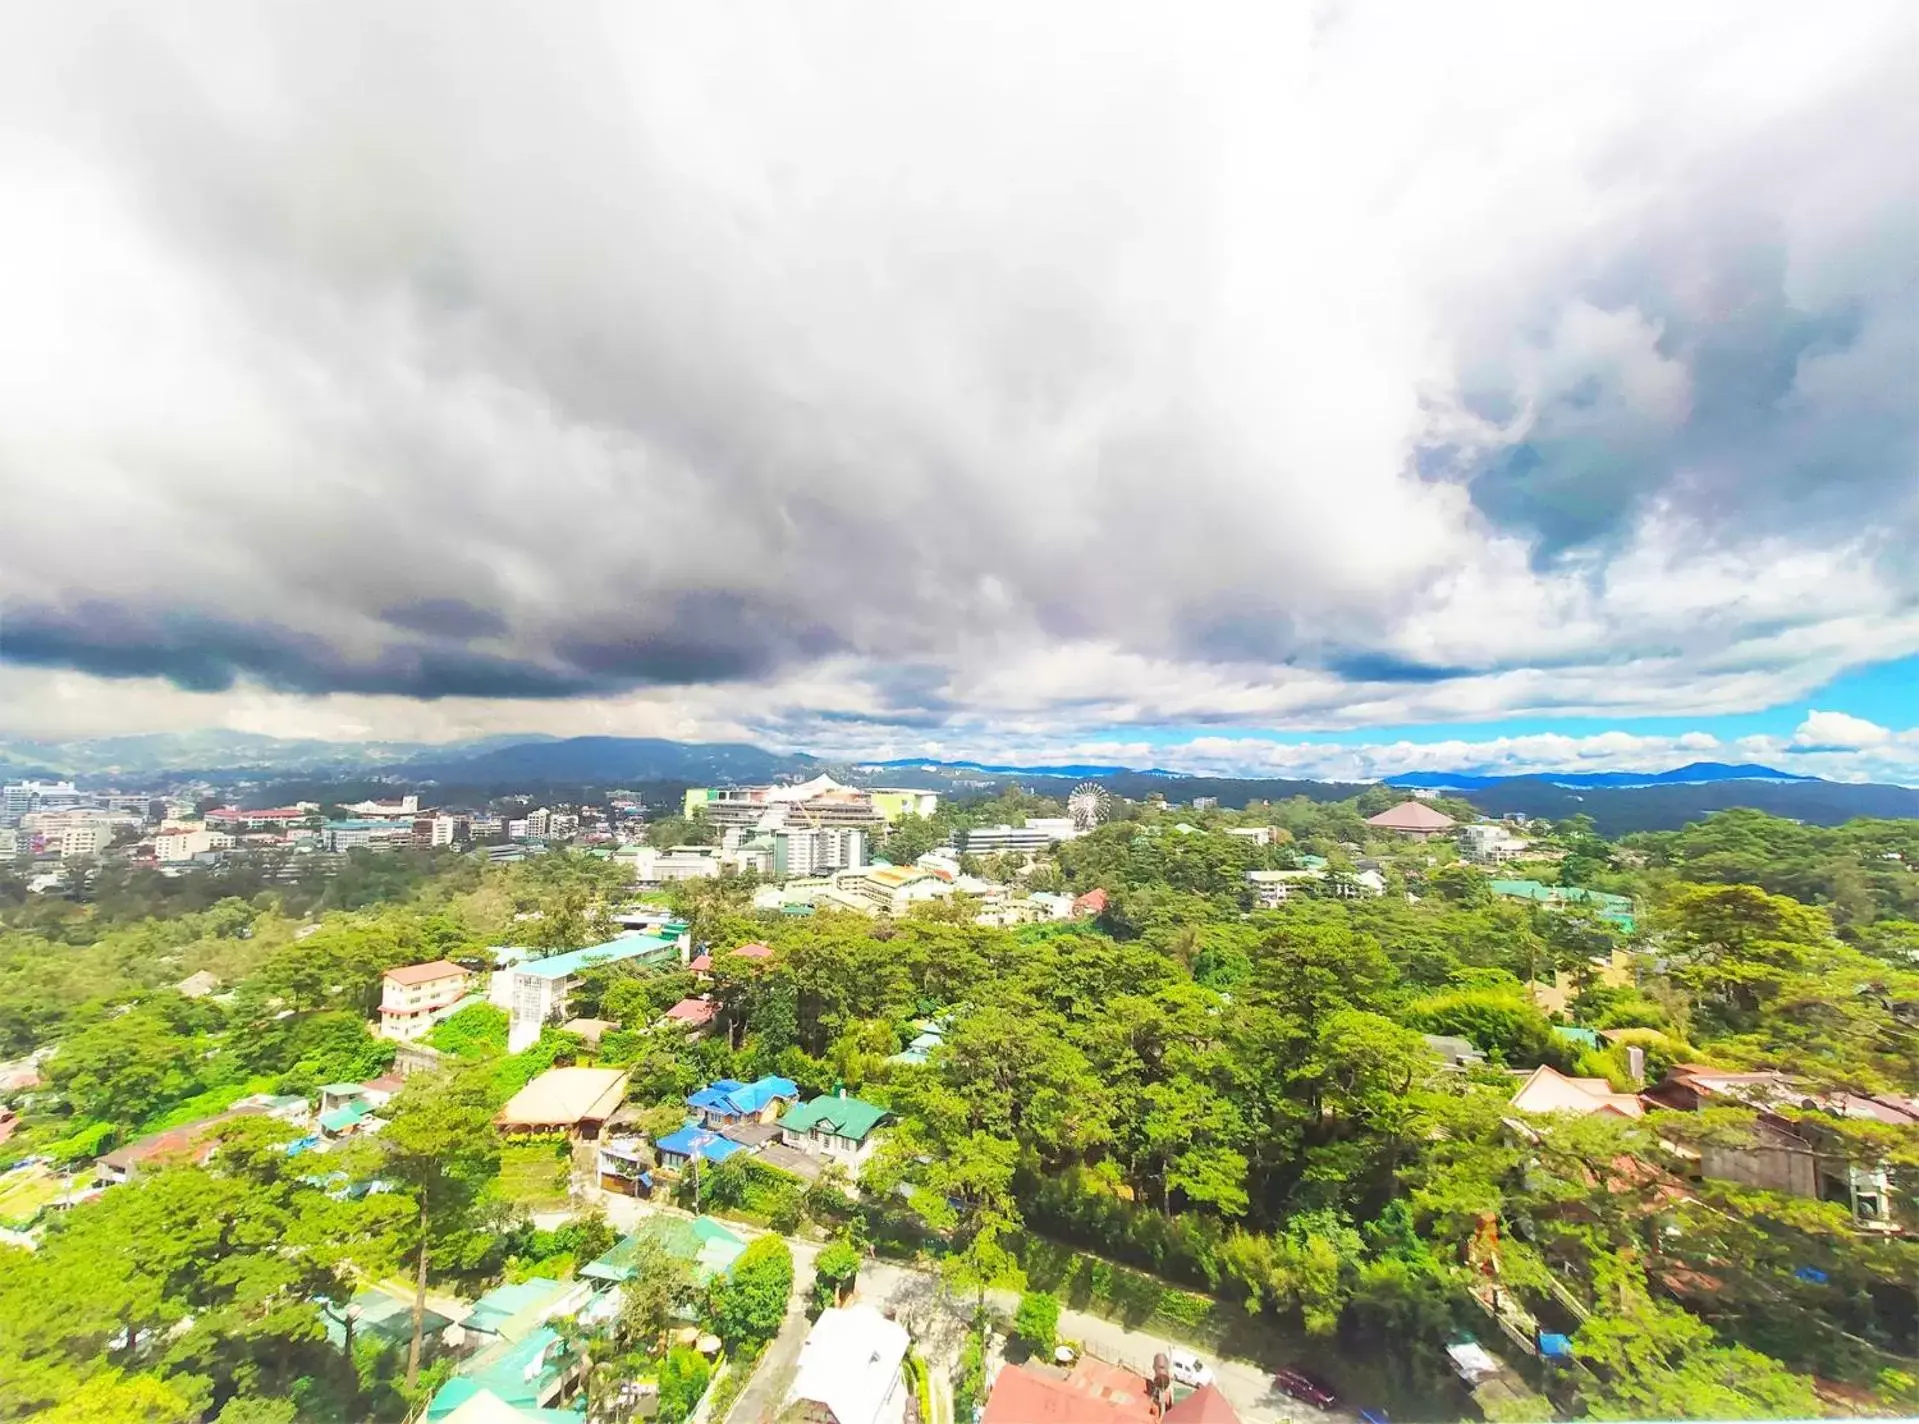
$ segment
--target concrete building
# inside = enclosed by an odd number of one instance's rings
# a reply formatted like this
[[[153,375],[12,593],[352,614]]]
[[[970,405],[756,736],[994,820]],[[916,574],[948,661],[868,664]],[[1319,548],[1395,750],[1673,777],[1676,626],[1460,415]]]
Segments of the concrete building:
[[[710,846],[681,846],[663,850],[648,845],[630,848],[636,883],[644,886],[657,885],[671,881],[718,877],[721,871],[718,848]]]
[[[87,797],[71,782],[44,782],[28,780],[9,784],[0,789],[0,819],[14,821],[36,810],[68,809],[83,804]]]
[[[1524,853],[1530,843],[1513,835],[1507,826],[1499,822],[1477,822],[1459,827],[1459,846],[1462,856],[1474,862],[1492,864],[1514,859]]]
[[[1031,854],[1039,852],[1058,842],[1073,839],[1078,834],[1070,818],[1028,818],[1020,828],[1007,825],[973,828],[957,833],[961,850],[969,854],[984,855],[1008,852]]]
[[[320,826],[320,846],[326,850],[345,850],[386,848],[413,840],[413,825],[410,821],[396,825],[391,821],[368,821],[363,818],[351,821],[327,821]]]
[[[1230,836],[1246,840],[1257,846],[1267,846],[1273,843],[1273,827],[1238,827],[1228,828],[1225,833]]]
[[[207,829],[192,830],[184,829],[163,832],[154,838],[156,860],[163,863],[177,863],[191,861],[200,855],[231,848],[235,843],[235,837],[225,832]]]
[[[647,958],[663,963],[680,957],[677,941],[650,935],[629,935],[593,946],[539,959],[526,959],[493,973],[488,1000],[509,1013],[508,1052],[517,1053],[537,1042],[544,1024],[568,1018],[568,997],[582,971],[595,965]]]
[[[383,975],[378,1036],[407,1043],[422,1038],[449,1009],[466,995],[470,977],[467,970],[449,961],[439,960],[424,964],[396,967]]]
[[[60,833],[59,848],[63,859],[85,856],[96,856],[110,841],[111,832],[98,824],[82,824],[67,827]]]
[[[905,788],[872,788],[869,793],[875,808],[887,822],[892,823],[910,816],[926,818],[936,814],[940,797],[937,792]]]
[[[429,845],[435,847],[451,846],[467,842],[470,838],[471,830],[469,818],[461,816],[439,815],[432,818],[429,836]]]
[[[950,895],[954,887],[936,875],[915,867],[878,866],[836,876],[833,889],[858,902],[873,912],[903,915],[913,904]]]
[[[821,827],[816,829],[782,829],[772,836],[773,843],[771,873],[779,878],[812,876],[845,869],[857,869],[867,865],[867,836],[863,829],[856,827]]]

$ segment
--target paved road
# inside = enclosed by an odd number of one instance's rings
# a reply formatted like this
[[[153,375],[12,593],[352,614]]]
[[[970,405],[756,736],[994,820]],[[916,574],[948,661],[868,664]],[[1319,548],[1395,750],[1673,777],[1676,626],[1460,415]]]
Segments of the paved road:
[[[950,1389],[943,1388],[956,1364],[974,1302],[947,1297],[935,1272],[870,1257],[862,1262],[854,1298],[889,1312],[909,1329],[934,1378],[938,1424],[971,1424],[968,1420],[952,1420]],[[756,1424],[771,1417],[788,1384],[806,1324],[800,1303],[808,1294],[820,1244],[787,1236],[795,1257],[796,1296],[780,1336],[770,1345],[756,1375],[735,1406],[726,1424]],[[1328,1417],[1274,1390],[1268,1370],[1255,1362],[1207,1357],[1219,1388],[1246,1424],[1323,1424]],[[1153,1357],[1176,1342],[1071,1308],[1061,1310],[1060,1337],[1078,1341],[1095,1356],[1149,1376]],[[608,1196],[604,1202],[610,1224],[629,1231],[647,1214],[689,1215],[677,1209],[621,1196]],[[1014,1292],[989,1292],[989,1302],[1009,1321],[1019,1298]],[[996,1331],[988,1374],[998,1369],[1004,1336]],[[537,1214],[535,1223],[550,1229],[569,1214]],[[765,1233],[738,1222],[727,1224],[747,1237]],[[781,1348],[791,1334],[791,1353],[781,1366]],[[763,1396],[772,1408],[759,1413]]]
[[[769,1343],[746,1387],[735,1402],[724,1424],[769,1424],[775,1417],[796,1373],[798,1356],[809,1330],[802,1302],[810,1288],[810,1279],[807,1287],[795,1294],[779,1334]]]

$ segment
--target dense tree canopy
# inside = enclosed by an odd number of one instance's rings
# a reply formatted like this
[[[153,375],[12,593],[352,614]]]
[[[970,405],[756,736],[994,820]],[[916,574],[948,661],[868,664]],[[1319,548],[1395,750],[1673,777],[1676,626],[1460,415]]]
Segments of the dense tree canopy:
[[[553,1063],[596,1061],[628,1069],[635,1108],[654,1129],[677,1123],[685,1094],[715,1076],[789,1075],[808,1096],[842,1088],[888,1108],[892,1121],[862,1180],[771,1187],[745,1167],[709,1182],[705,1207],[927,1252],[964,1299],[1024,1280],[1045,1238],[1074,1243],[1412,1372],[1461,1327],[1489,1331],[1469,1293],[1496,1238],[1502,1283],[1571,1333],[1580,1365],[1554,1388],[1557,1407],[1598,1417],[1813,1413],[1812,1373],[1909,1405],[1899,1361],[1919,1348],[1912,1241],[1856,1229],[1848,1203],[1764,1191],[1702,1172],[1702,1154],[1751,1146],[1799,1118],[1832,1164],[1893,1173],[1893,1209],[1910,1224],[1919,1139],[1902,1125],[1825,1112],[1818,1094],[1919,1094],[1919,828],[1901,821],[1816,830],[1741,811],[1615,846],[1578,821],[1530,830],[1537,858],[1501,873],[1634,897],[1631,930],[1586,910],[1502,898],[1446,845],[1381,842],[1363,821],[1391,792],[1345,803],[1294,801],[1230,812],[1133,806],[1036,866],[1030,883],[1108,894],[1098,918],[999,930],[944,908],[901,918],[755,916],[747,884],[723,878],[674,888],[712,975],[610,966],[586,977],[574,1008],[616,1022],[596,1048],[555,1028],[512,1056],[498,1009],[471,1007],[432,1033],[451,1070],[408,1082],[380,1135],[309,1170],[265,1118],[233,1122],[209,1164],[160,1169],[55,1219],[35,1253],[0,1248],[0,1415],[270,1421],[283,1400],[303,1419],[398,1418],[434,1378],[423,1364],[411,1395],[406,1359],[328,1343],[328,1310],[369,1278],[472,1292],[504,1279],[575,1268],[604,1242],[604,1223],[536,1232],[512,1189],[538,1153],[497,1144],[491,1119],[507,1094]],[[0,932],[0,1049],[50,1051],[0,1165],[40,1154],[68,1164],[259,1092],[302,1093],[380,1073],[393,1051],[366,1031],[386,967],[442,957],[481,967],[489,943],[554,948],[600,934],[624,889],[617,865],[557,853],[505,868],[451,856],[382,860],[342,888],[180,878],[163,888],[107,877],[83,904],[11,906]],[[691,1313],[746,1351],[778,1330],[793,1284],[788,1247],[765,1236],[707,1293],[662,1253],[644,1253],[607,1342],[577,1346],[597,1367],[652,1369],[690,1411],[704,1366],[661,1352],[667,1321]],[[1629,1047],[1655,1078],[1677,1063],[1788,1070],[1807,1096],[1764,1120],[1752,1108],[1515,1122],[1510,1071],[1550,1064],[1631,1090]],[[1349,900],[1319,881],[1278,909],[1256,909],[1245,872],[1310,864],[1379,872],[1387,894]],[[1011,794],[896,828],[884,848],[905,858],[954,828],[1061,809]],[[719,1007],[704,1037],[659,1023],[664,1009],[697,987]],[[1466,1037],[1493,1060],[1483,1069],[1443,1070],[1421,1035]],[[945,1038],[924,1064],[894,1058],[931,1021]],[[201,968],[222,981],[218,996],[187,1000],[171,987]],[[772,946],[770,960],[729,954],[748,940]]]

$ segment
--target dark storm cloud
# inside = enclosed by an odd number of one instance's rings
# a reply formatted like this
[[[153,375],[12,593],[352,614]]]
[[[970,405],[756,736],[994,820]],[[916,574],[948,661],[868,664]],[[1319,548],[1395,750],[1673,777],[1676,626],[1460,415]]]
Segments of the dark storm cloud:
[[[244,676],[287,690],[541,699],[776,677],[834,662],[874,714],[911,728],[964,714],[968,685],[1080,643],[1169,687],[1058,684],[1011,699],[1066,714],[1152,699],[1223,665],[1412,689],[1501,670],[1514,629],[1460,617],[1452,646],[1400,635],[1461,567],[1520,562],[1485,526],[1524,533],[1545,568],[1593,549],[1592,588],[1640,515],[1664,503],[1738,538],[1830,543],[1868,511],[1899,528],[1898,481],[1912,478],[1911,303],[1897,300],[1913,227],[1883,180],[1909,102],[1846,71],[1812,89],[1787,146],[1769,131],[1644,182],[1653,200],[1552,243],[1522,278],[1495,248],[1452,263],[1373,239],[1426,121],[1381,108],[1379,131],[1324,159],[1277,153],[1261,134],[1347,130],[1312,110],[1259,109],[1277,91],[1254,43],[1187,50],[1130,12],[1096,9],[1098,63],[1088,66],[1084,26],[997,31],[891,13],[809,12],[776,42],[719,12],[505,10],[431,1],[342,19],[335,6],[108,7],[109,22],[48,6],[27,43],[0,47],[0,132],[31,135],[34,154],[89,198],[37,254],[50,275],[85,256],[72,308],[114,318],[43,392],[84,392],[80,416],[38,428],[32,388],[0,383],[0,481],[26,492],[0,588],[26,608],[0,636],[0,658],[218,691]],[[1348,78],[1395,96],[1396,7],[1358,5],[1320,40],[1335,49],[1383,22],[1395,43],[1360,54],[1301,53],[1318,105]],[[1406,478],[1412,387],[1508,433],[1434,432]],[[1683,128],[1665,111],[1594,184],[1596,214]],[[1568,599],[1508,599],[1503,585],[1482,596],[1581,624],[1589,641],[1654,642]],[[1429,318],[1458,358],[1437,371],[1417,330]],[[1799,185],[1818,190],[1813,227],[1785,221]],[[1419,230],[1445,248],[1449,213],[1421,209]],[[1861,143],[1883,156],[1818,186]],[[1354,292],[1409,314],[1376,325]],[[90,331],[61,309],[47,332]]]
[[[1430,664],[1377,652],[1354,651],[1329,653],[1322,664],[1325,669],[1358,683],[1434,683],[1473,675],[1488,669],[1482,668]]]
[[[1528,533],[1543,564],[1586,546],[1616,546],[1655,506],[1698,521],[1726,543],[1772,534],[1807,541],[1880,523],[1919,535],[1919,355],[1919,308],[1911,287],[1919,262],[1919,166],[1880,171],[1860,154],[1919,152],[1919,106],[1910,103],[1907,59],[1886,57],[1842,107],[1759,133],[1719,160],[1613,247],[1593,243],[1580,268],[1560,268],[1514,328],[1495,336],[1505,354],[1471,354],[1459,404],[1483,420],[1504,424],[1531,404],[1523,440],[1475,452],[1438,440],[1414,456],[1422,475],[1467,481],[1475,505],[1498,524]],[[1901,549],[1898,559],[1909,581],[1914,567]]]
[[[26,606],[0,616],[0,658],[22,665],[69,668],[108,678],[158,677],[192,691],[225,691],[244,676],[280,692],[389,694],[431,700],[450,697],[548,699],[623,692],[641,686],[725,682],[769,674],[778,667],[785,645],[742,624],[729,644],[727,630],[710,623],[697,638],[666,631],[632,634],[617,642],[559,641],[560,662],[551,665],[484,654],[442,643],[388,643],[357,656],[316,637],[267,622],[246,623],[188,613],[145,614],[96,601],[68,610]]]
[[[457,639],[467,639],[500,636],[508,630],[506,620],[497,612],[479,607],[461,598],[436,596],[381,610],[379,616],[385,622],[395,627],[419,633]]]

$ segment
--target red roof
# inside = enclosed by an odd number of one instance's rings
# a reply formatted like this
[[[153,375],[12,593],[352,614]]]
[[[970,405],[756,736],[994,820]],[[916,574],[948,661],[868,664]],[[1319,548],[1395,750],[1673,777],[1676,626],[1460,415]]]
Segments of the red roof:
[[[667,1019],[694,1025],[700,1025],[709,1022],[717,1012],[717,1007],[712,1001],[698,998],[686,998],[673,1005],[665,1014]]]
[[[261,1113],[263,1109],[255,1104],[232,1109],[225,1113],[150,1135],[102,1156],[99,1160],[103,1165],[123,1171],[135,1165],[159,1158],[190,1155],[196,1163],[203,1162],[211,1155],[217,1145],[212,1139],[218,1128],[229,1122]]]
[[[1059,1379],[1022,1366],[1008,1365],[1001,1369],[983,1415],[982,1424],[1149,1424],[1154,1417],[1143,1377],[1131,1377],[1138,1387],[1138,1394],[1123,1394],[1096,1386],[1092,1375],[1081,1373],[1087,1362],[1083,1358],[1070,1377]]]
[[[1073,909],[1076,914],[1095,915],[1103,913],[1108,907],[1108,893],[1102,888],[1096,888],[1074,899]]]
[[[753,960],[766,960],[774,957],[774,951],[768,946],[758,943],[748,943],[731,950],[723,951],[721,957],[737,956]],[[708,953],[702,953],[690,962],[689,967],[693,972],[707,972],[711,970],[714,958]]]
[[[1164,1415],[1165,1424],[1240,1424],[1239,1418],[1230,1404],[1214,1385],[1208,1384],[1175,1403]]]
[[[428,963],[391,968],[385,972],[385,978],[403,985],[413,985],[431,982],[468,973],[460,966],[447,960],[439,960]]]

